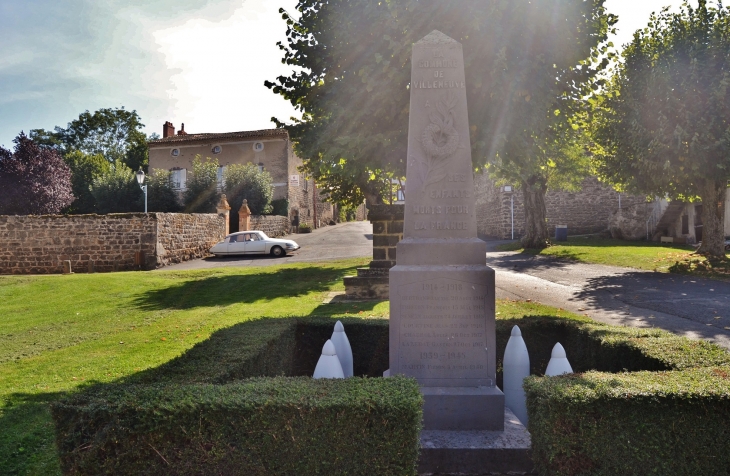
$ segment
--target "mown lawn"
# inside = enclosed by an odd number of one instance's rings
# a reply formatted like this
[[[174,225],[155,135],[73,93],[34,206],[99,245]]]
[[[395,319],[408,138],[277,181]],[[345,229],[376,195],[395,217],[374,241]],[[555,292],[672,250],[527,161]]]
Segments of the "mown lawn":
[[[725,260],[709,261],[702,256],[696,255],[693,247],[685,245],[671,245],[640,241],[636,242],[588,237],[569,237],[568,242],[556,242],[542,250],[525,250],[517,243],[502,245],[498,249],[502,251],[520,251],[526,253],[572,260],[581,262],[626,267],[663,272],[678,272],[715,277],[730,277],[730,254]]]
[[[196,343],[208,338],[215,330],[258,317],[320,316],[388,316],[388,302],[345,304],[321,304],[329,292],[343,290],[342,278],[367,263],[366,258],[315,264],[296,264],[279,267],[235,268],[180,272],[115,273],[86,275],[22,277],[0,277],[0,475],[60,475],[55,447],[53,427],[48,408],[49,403],[92,382],[110,382],[159,365],[181,354]],[[498,302],[498,318],[510,318],[533,314],[569,315],[537,303]]]

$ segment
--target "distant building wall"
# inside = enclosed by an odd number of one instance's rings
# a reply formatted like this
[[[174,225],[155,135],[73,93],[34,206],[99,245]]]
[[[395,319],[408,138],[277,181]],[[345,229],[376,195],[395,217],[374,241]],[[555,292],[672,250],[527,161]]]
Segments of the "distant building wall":
[[[570,235],[597,233],[608,230],[609,215],[619,209],[619,194],[609,187],[603,185],[594,177],[589,177],[583,181],[581,189],[576,192],[548,191],[546,195],[546,209],[549,230],[552,236],[555,225],[567,225]],[[478,231],[481,236],[503,239],[511,238],[510,194],[503,192],[501,187],[496,187],[486,174],[476,174],[475,178],[476,210]],[[515,189],[513,194],[514,206],[514,230],[516,239],[524,235],[524,201],[521,189]],[[646,202],[646,197],[621,193],[621,207],[628,207]]]
[[[224,217],[213,214],[176,214],[153,213],[145,214],[78,215],[74,216],[0,216],[0,274],[43,274],[62,273],[63,262],[70,260],[73,272],[104,272],[143,269],[147,270],[207,255],[208,248],[223,238],[225,230]]]

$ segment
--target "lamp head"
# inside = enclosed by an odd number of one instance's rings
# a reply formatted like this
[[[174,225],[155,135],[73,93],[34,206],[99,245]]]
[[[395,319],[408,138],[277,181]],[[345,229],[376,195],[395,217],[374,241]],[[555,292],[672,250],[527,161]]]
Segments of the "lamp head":
[[[140,168],[137,172],[136,174],[136,178],[139,184],[139,185],[143,185],[145,179],[145,175],[144,171]]]

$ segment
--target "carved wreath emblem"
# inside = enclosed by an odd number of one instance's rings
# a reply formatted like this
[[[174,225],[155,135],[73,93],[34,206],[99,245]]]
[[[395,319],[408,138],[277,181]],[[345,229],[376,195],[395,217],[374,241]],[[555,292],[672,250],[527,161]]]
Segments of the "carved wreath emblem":
[[[445,178],[448,172],[448,158],[454,154],[459,147],[459,134],[454,127],[454,117],[453,110],[458,101],[455,94],[451,91],[436,103],[436,110],[429,108],[429,115],[430,123],[422,133],[421,142],[426,158],[426,173],[423,182],[424,187],[431,184],[439,182]]]

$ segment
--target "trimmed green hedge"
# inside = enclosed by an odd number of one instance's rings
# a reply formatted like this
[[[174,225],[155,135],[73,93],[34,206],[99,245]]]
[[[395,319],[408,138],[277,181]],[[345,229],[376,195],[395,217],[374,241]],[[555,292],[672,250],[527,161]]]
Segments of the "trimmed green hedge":
[[[542,375],[549,359],[552,347],[557,340],[563,344],[576,374],[559,377],[531,377],[525,380],[533,460],[541,475],[729,475],[730,468],[730,354],[713,344],[682,338],[661,330],[609,326],[586,320],[549,317],[532,317],[522,319],[497,321],[499,351],[502,355],[512,326],[519,325],[529,350],[533,375]]]
[[[248,322],[216,332],[208,341],[198,344],[183,355],[155,369],[135,375],[123,382],[91,388],[52,406],[61,461],[64,474],[239,474],[243,475],[294,474],[356,474],[414,475],[418,456],[422,399],[416,380],[405,378],[374,379],[365,377],[342,380],[317,380],[293,375],[312,375],[324,341],[330,337],[336,320],[324,318],[271,319]],[[342,319],[352,343],[356,375],[381,375],[387,367],[388,320]]]

